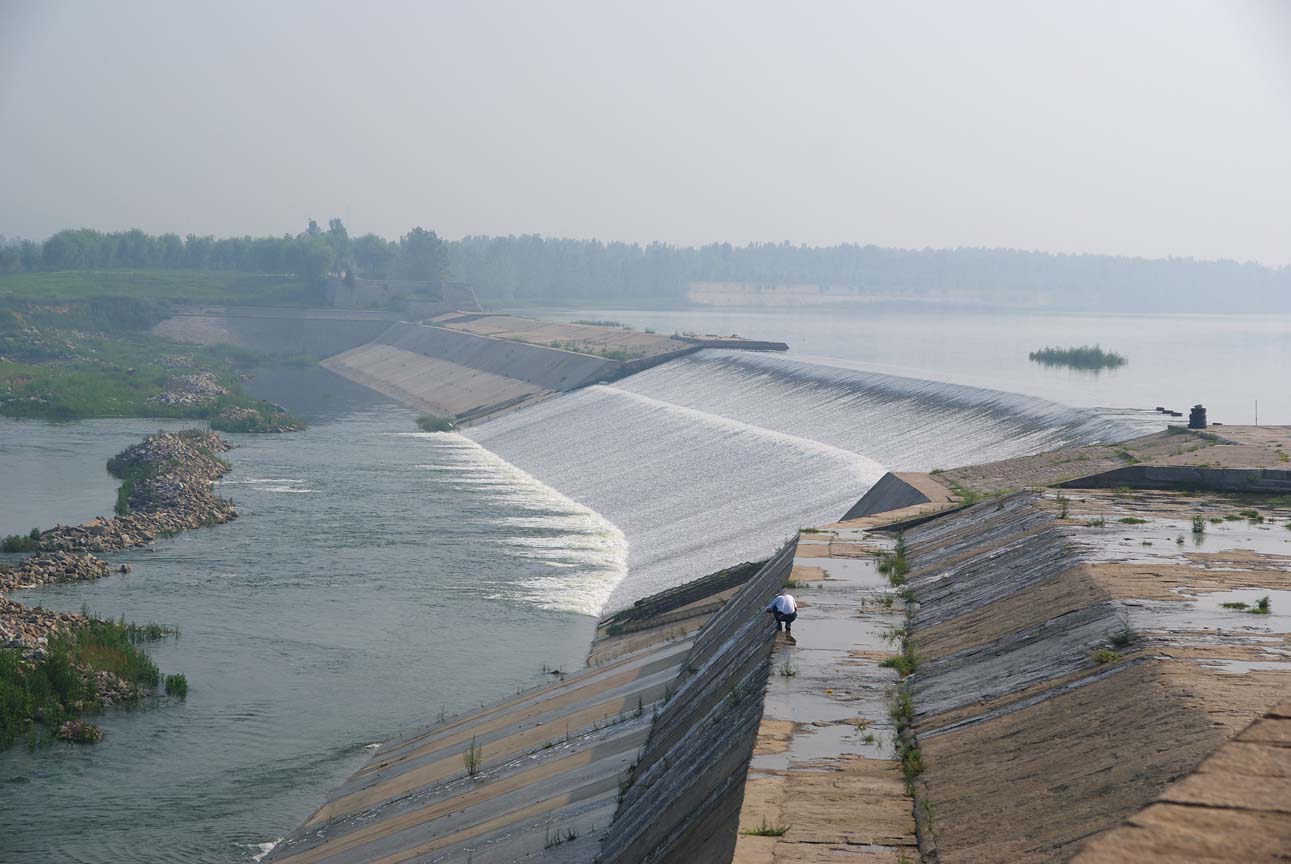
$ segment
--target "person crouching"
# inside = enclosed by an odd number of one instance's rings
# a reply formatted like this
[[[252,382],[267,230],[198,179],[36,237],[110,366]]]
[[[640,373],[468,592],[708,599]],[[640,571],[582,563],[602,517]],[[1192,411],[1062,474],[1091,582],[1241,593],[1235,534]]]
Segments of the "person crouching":
[[[783,629],[789,641],[795,641],[791,634],[791,627],[793,622],[797,617],[797,604],[795,598],[785,589],[781,589],[764,610],[774,615],[777,625],[777,632]]]

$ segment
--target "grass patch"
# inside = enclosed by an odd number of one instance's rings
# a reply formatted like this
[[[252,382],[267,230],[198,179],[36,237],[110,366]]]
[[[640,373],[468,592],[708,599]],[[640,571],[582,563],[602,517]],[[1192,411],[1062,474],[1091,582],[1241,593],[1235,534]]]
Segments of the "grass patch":
[[[1029,353],[1029,360],[1051,367],[1062,367],[1093,371],[1123,367],[1128,362],[1126,358],[1114,352],[1105,351],[1098,345],[1085,345],[1077,347],[1046,347]]]
[[[142,270],[74,270],[24,273],[0,276],[0,296],[43,301],[84,300],[90,298],[130,298],[139,300],[262,306],[305,305],[316,302],[301,279],[286,275],[223,271],[146,269]]]
[[[1137,640],[1139,635],[1130,625],[1128,620],[1124,620],[1121,628],[1109,634],[1107,640],[1110,646],[1114,649],[1123,649],[1127,647]]]
[[[74,631],[58,633],[50,639],[45,655],[37,661],[24,661],[18,649],[0,648],[0,749],[9,746],[23,735],[34,734],[43,726],[46,739],[52,738],[63,723],[84,712],[96,709],[98,694],[93,676],[85,676],[81,670],[104,671],[137,688],[155,689],[160,682],[160,671],[140,644],[151,640],[156,632],[167,633],[166,628],[133,625],[122,622],[94,619]]]
[[[1223,608],[1239,611],[1247,610],[1249,606],[1246,602],[1240,601],[1226,601],[1219,604]]]
[[[463,755],[463,760],[468,776],[473,777],[477,776],[481,771],[483,759],[482,748],[478,744],[476,736],[472,736],[471,741]]]
[[[455,426],[454,422],[450,419],[428,414],[421,414],[416,421],[417,425],[423,432],[450,432],[454,430]]]
[[[913,673],[918,668],[918,659],[913,649],[913,645],[909,639],[903,639],[903,647],[901,653],[885,658],[879,663],[880,667],[894,669],[903,678]]]
[[[188,691],[188,683],[186,677],[183,673],[174,673],[166,676],[164,680],[164,687],[166,695],[173,696],[182,700],[186,699]]]
[[[1191,520],[1192,526],[1192,532],[1195,534],[1203,534],[1206,530],[1206,520],[1204,516],[1198,514],[1193,516]]]
[[[800,590],[807,590],[811,588],[811,583],[801,580],[789,579],[784,582],[783,587],[787,589]]]
[[[893,550],[879,552],[877,556],[879,572],[888,577],[890,584],[897,588],[905,583],[910,567],[906,557],[906,547],[903,533],[898,538]]]
[[[1120,524],[1135,525],[1147,524],[1148,520],[1137,517],[1123,517],[1117,520]]]
[[[1248,614],[1254,614],[1267,615],[1271,614],[1271,601],[1270,596],[1266,595],[1257,601],[1251,608],[1247,610]]]
[[[1099,648],[1091,653],[1091,660],[1098,665],[1103,665],[1115,662],[1121,658],[1121,654],[1117,651],[1109,648]]]
[[[779,837],[783,836],[789,831],[792,826],[786,825],[770,824],[764,815],[759,826],[755,828],[742,830],[740,833],[746,836]]]
[[[26,535],[9,535],[0,540],[0,551],[7,553],[28,553],[38,551],[41,534],[39,528],[34,528]]]

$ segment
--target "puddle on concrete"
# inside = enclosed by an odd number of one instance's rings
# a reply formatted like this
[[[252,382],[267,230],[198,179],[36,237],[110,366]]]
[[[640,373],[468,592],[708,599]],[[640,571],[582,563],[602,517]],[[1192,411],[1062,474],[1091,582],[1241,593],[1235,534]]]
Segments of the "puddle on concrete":
[[[1281,661],[1242,661],[1223,659],[1206,659],[1197,662],[1204,666],[1215,669],[1223,673],[1241,675],[1253,671],[1291,671],[1291,660]]]
[[[1235,634],[1291,634],[1291,591],[1254,587],[1215,592],[1196,593],[1186,587],[1175,590],[1184,602],[1135,600],[1123,602],[1121,606],[1134,629],[1160,631],[1225,632]],[[1269,597],[1270,614],[1254,614],[1239,608],[1224,607],[1223,603],[1246,603],[1248,609],[1255,608],[1263,597]]]
[[[827,574],[827,580],[822,583],[815,583],[827,588],[839,587],[838,582],[844,586],[878,590],[889,587],[887,578],[878,572],[876,562],[871,558],[823,558],[796,556],[794,566],[807,567],[819,567]]]

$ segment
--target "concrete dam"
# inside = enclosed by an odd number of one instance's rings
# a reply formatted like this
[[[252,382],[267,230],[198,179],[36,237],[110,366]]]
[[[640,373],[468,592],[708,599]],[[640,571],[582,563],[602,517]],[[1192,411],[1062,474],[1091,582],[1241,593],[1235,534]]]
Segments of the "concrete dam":
[[[264,860],[303,862],[552,862],[1099,861],[1275,860],[1291,843],[1291,773],[1284,765],[1291,621],[1284,471],[1288,434],[1226,426],[1222,436],[1175,431],[1145,435],[1157,418],[1070,408],[1030,397],[824,366],[763,353],[734,353],[649,334],[623,335],[470,312],[420,324],[393,322],[328,356],[325,366],[421,410],[459,418],[469,439],[620,527],[628,542],[628,574],[608,592],[586,668],[459,717],[428,718],[425,729],[386,743]],[[777,636],[761,608],[787,584],[803,606],[794,645]]]

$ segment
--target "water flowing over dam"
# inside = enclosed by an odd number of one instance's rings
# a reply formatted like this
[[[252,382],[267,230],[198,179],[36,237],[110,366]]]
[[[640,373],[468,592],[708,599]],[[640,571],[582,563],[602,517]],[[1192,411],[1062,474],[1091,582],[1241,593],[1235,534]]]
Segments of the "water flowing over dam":
[[[608,610],[740,560],[761,557],[799,527],[836,519],[888,470],[925,470],[1028,454],[1075,442],[1122,440],[1143,430],[1126,417],[1068,407],[1034,397],[795,361],[780,357],[703,351],[610,384],[590,387],[494,420],[467,432],[475,441],[561,493],[600,514],[623,531],[629,544],[628,575],[609,596]]]

